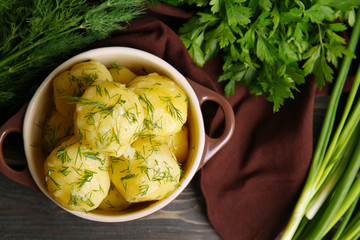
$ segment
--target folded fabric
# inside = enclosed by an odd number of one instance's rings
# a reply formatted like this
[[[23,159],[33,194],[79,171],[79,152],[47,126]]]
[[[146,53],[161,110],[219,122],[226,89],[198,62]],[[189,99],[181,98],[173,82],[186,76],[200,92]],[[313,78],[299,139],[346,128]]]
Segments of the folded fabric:
[[[293,100],[288,100],[278,113],[272,113],[272,105],[268,103],[264,97],[254,97],[244,88],[239,86],[235,94],[228,99],[234,109],[236,120],[235,132],[230,142],[207,163],[201,171],[201,188],[206,200],[208,216],[215,229],[223,239],[275,239],[284,227],[296,202],[306,175],[311,158],[313,143],[312,133],[313,115],[313,106],[316,89],[313,83],[303,85]],[[199,68],[192,60],[183,44],[172,28],[191,15],[182,10],[172,7],[162,5],[146,15],[133,21],[125,33],[115,33],[112,38],[99,42],[91,47],[116,46],[125,46],[132,47],[147,51],[156,55],[168,62],[184,75],[204,86],[223,94],[223,87],[217,80],[220,73],[222,62],[218,59],[214,59],[207,63],[203,68]],[[204,120],[210,124],[209,135],[215,135],[222,131],[223,114],[215,108],[204,112]]]

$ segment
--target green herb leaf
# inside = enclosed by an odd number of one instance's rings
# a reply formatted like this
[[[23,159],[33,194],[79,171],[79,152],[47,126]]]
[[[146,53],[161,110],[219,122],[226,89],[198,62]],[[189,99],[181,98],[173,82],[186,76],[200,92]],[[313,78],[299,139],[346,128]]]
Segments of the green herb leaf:
[[[252,12],[250,8],[234,3],[231,1],[225,1],[225,5],[227,20],[229,26],[238,26],[236,25],[244,26],[250,23],[251,22],[250,18],[252,14]]]
[[[350,52],[346,49],[346,40],[337,32],[346,31],[349,23],[353,25],[355,17],[355,11],[360,5],[360,0],[346,0],[342,1],[334,0],[304,1],[298,0],[294,1],[246,0],[227,1],[223,0],[199,1],[194,0],[190,1],[182,0],[178,5],[199,3],[202,7],[200,12],[183,25],[178,32],[195,63],[202,66],[215,55],[223,56],[223,72],[218,81],[225,82],[224,91],[227,96],[234,94],[238,83],[249,88],[251,93],[258,95],[264,95],[269,101],[274,103],[274,111],[279,110],[285,99],[294,97],[293,91],[297,91],[297,85],[304,83],[305,77],[313,74],[318,75],[316,83],[320,89],[326,82],[331,81],[339,60],[344,56],[350,56],[354,57],[354,53]],[[269,70],[262,68],[266,66],[273,66],[273,70],[267,75],[263,74]]]
[[[85,0],[58,0],[54,1],[38,0],[31,1],[17,0],[8,1],[0,0],[0,109],[7,113],[11,116],[17,109],[30,99],[42,80],[44,75],[48,74],[50,70],[60,64],[67,58],[86,48],[89,44],[109,36],[115,30],[124,30],[131,19],[137,17],[143,13],[145,9],[144,1],[110,0],[98,1],[98,4],[90,4]]]

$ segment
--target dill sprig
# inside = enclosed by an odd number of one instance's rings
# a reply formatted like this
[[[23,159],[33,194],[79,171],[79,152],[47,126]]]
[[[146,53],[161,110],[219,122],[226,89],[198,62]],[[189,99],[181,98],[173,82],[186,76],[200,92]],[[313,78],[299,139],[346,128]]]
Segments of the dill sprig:
[[[140,102],[144,102],[146,106],[146,109],[147,115],[153,114],[153,113],[155,110],[154,106],[152,104],[148,98],[147,97],[145,93],[141,93],[143,94],[139,94],[139,98]]]
[[[67,163],[71,162],[71,159],[69,155],[68,154],[67,150],[68,146],[66,145],[64,145],[58,149],[55,155],[56,155],[57,158],[61,160],[62,163]]]
[[[49,178],[56,186],[59,190],[61,187],[61,186],[58,182],[54,180],[54,177],[53,179],[51,175],[54,171],[55,172],[54,168],[50,168],[48,172],[46,174],[45,178]]]
[[[75,169],[74,167],[74,169],[79,176],[79,177],[76,182],[70,183],[78,188],[76,189],[79,190],[88,182],[92,182],[91,181],[93,177],[96,172],[86,169],[83,170],[79,169]]]
[[[171,97],[159,96],[160,100],[165,104],[166,108],[166,109],[170,114],[173,118],[177,119],[180,123],[184,124],[184,121],[182,117],[181,112],[178,108],[176,108],[172,101]]]
[[[42,0],[35,0],[31,1],[25,0],[0,0],[0,109],[7,113],[6,119],[10,116],[31,97],[45,76],[56,66],[71,56],[86,48],[93,42],[109,37],[114,30],[123,31],[131,20],[145,12],[145,1],[137,0],[130,1],[124,0],[107,0],[99,1],[99,4],[91,4],[86,0],[56,0],[52,1]]]

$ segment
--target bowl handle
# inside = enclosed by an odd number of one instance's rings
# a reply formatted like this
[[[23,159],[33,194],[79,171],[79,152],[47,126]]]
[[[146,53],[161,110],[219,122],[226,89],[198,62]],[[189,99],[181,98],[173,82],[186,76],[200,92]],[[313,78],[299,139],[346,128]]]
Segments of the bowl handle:
[[[22,134],[22,126],[27,105],[25,105],[12,117],[6,122],[4,124],[0,129],[0,172],[12,180],[19,183],[31,188],[37,190],[38,188],[31,175],[27,167],[25,170],[19,171],[13,169],[6,163],[3,152],[3,145],[7,135],[10,133],[16,132]]]
[[[201,162],[199,166],[199,169],[203,167],[206,162],[227,143],[230,139],[233,134],[235,127],[235,118],[233,110],[229,102],[223,96],[218,93],[199,84],[189,79],[188,78],[189,83],[193,88],[198,98],[200,105],[207,101],[213,101],[217,103],[222,109],[224,114],[225,120],[225,125],[224,130],[221,136],[217,138],[213,138],[205,134],[205,146],[204,151]]]

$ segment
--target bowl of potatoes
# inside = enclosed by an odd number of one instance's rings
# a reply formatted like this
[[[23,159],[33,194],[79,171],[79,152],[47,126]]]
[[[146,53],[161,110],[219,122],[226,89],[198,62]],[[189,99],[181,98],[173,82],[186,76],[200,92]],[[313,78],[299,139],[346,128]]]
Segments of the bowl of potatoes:
[[[221,95],[186,78],[171,65],[155,55],[136,49],[124,47],[107,47],[86,51],[69,59],[51,72],[38,89],[29,103],[1,128],[1,140],[0,171],[12,179],[30,187],[37,188],[58,206],[75,215],[85,219],[103,222],[120,222],[129,221],[144,217],[166,206],[184,190],[198,170],[230,139],[234,129],[234,116],[231,106]],[[22,132],[28,169],[21,171],[16,171],[7,166],[2,153],[2,144],[7,134],[14,131]],[[205,101],[215,101],[223,112],[225,121],[223,134],[217,138],[209,137],[205,131],[201,107]]]

